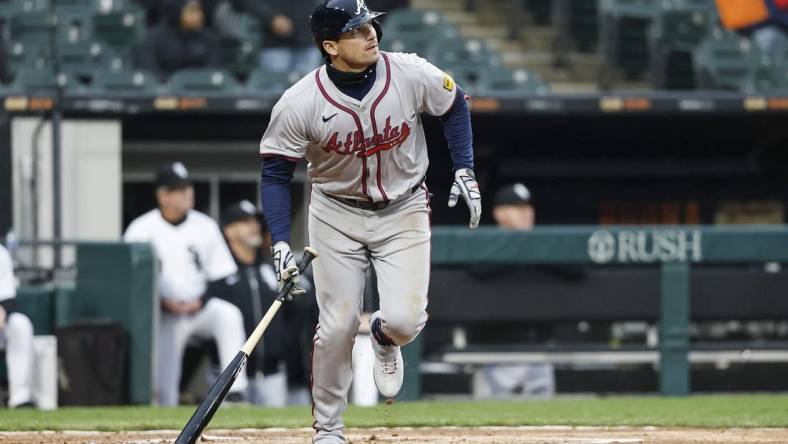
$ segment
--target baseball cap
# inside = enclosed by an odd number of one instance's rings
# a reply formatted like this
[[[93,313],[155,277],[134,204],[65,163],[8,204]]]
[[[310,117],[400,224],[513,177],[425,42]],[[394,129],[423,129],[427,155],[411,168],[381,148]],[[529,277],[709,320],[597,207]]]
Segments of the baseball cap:
[[[494,200],[495,205],[506,205],[531,204],[531,193],[525,185],[521,183],[514,183],[503,187],[496,192]]]
[[[233,223],[250,218],[258,218],[261,223],[263,229],[265,229],[265,224],[261,217],[261,212],[257,209],[253,203],[248,200],[242,200],[227,207],[223,212],[220,219],[223,227]]]
[[[188,171],[184,165],[180,162],[176,162],[162,166],[157,172],[155,182],[157,188],[163,187],[169,189],[175,189],[186,186],[191,185]]]

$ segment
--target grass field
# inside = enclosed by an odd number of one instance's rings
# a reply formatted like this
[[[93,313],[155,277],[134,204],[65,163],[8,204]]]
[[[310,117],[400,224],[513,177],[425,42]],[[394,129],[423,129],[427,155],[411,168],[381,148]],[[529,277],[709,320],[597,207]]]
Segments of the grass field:
[[[345,418],[347,427],[401,427],[562,425],[583,426],[648,426],[717,428],[740,427],[788,427],[788,395],[733,395],[729,396],[697,396],[686,398],[626,397],[583,399],[561,399],[545,401],[479,402],[431,402],[399,403],[369,408],[349,408]],[[98,408],[64,408],[49,412],[29,410],[7,410],[0,412],[0,431],[70,430],[125,431],[172,429],[181,429],[193,411],[194,407],[165,408],[143,407],[102,407]],[[290,428],[310,427],[312,421],[310,409],[305,407],[273,409],[250,407],[229,407],[220,409],[209,427],[222,429],[283,427]]]

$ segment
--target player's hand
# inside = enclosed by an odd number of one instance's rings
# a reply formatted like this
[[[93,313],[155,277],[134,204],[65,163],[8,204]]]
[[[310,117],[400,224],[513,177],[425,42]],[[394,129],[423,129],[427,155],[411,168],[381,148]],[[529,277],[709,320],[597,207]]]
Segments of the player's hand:
[[[469,228],[473,229],[477,227],[479,223],[481,215],[481,195],[478,183],[473,170],[469,168],[460,168],[455,173],[455,178],[450,193],[448,204],[449,207],[454,207],[457,203],[460,195],[462,196],[470,211],[470,217]]]
[[[1,305],[0,307],[0,329],[1,329],[5,328],[7,316],[7,314],[5,310]]]
[[[291,292],[292,295],[297,295],[305,293],[305,290],[298,285],[299,279],[299,272],[289,245],[287,242],[281,241],[272,246],[272,253],[274,261],[274,266],[276,273],[278,288],[280,291],[288,281],[292,281],[293,285]]]

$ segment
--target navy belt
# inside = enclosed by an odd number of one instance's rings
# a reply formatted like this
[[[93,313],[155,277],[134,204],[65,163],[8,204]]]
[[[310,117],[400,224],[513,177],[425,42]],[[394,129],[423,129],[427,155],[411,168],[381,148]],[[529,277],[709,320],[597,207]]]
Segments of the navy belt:
[[[326,193],[327,196],[345,204],[353,207],[365,210],[375,211],[385,209],[389,205],[391,201],[380,201],[364,200],[345,198],[331,195]],[[422,177],[415,186],[411,187],[411,194],[415,193],[425,181],[425,177]]]

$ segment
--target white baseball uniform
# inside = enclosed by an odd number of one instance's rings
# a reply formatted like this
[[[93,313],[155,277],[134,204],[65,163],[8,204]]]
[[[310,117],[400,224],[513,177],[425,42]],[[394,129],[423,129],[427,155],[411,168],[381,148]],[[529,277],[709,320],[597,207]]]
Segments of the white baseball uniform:
[[[329,78],[325,65],[310,73],[285,92],[273,109],[270,123],[260,143],[260,154],[308,160],[308,173],[313,187],[309,209],[309,237],[311,245],[320,252],[320,258],[313,263],[320,316],[314,344],[312,373],[316,440],[337,441],[343,436],[342,412],[346,409],[348,392],[352,379],[351,355],[362,303],[365,270],[371,263],[377,274],[383,332],[398,345],[405,345],[414,339],[426,322],[427,293],[430,265],[430,224],[429,194],[423,181],[428,165],[427,148],[420,113],[442,116],[451,109],[458,91],[451,77],[417,55],[381,52],[377,63],[375,84],[360,101],[341,92]],[[350,204],[341,198],[377,202],[379,209],[363,209]]]
[[[151,242],[160,263],[159,290],[160,297],[185,302],[197,300],[206,292],[208,282],[224,278],[236,272],[237,268],[217,224],[208,216],[196,211],[190,211],[184,221],[177,225],[171,224],[164,219],[158,209],[154,209],[132,221],[123,237],[126,242]],[[191,315],[185,315],[162,312],[158,341],[157,388],[159,403],[166,406],[177,405],[183,355],[188,339],[193,335],[205,338],[213,338],[216,342],[222,367],[229,364],[243,345],[245,338],[242,315],[239,309],[231,303],[217,298],[210,298],[201,310]],[[230,392],[241,392],[246,390],[247,380],[245,372],[240,372]]]
[[[8,371],[9,393],[9,406],[14,407],[23,403],[32,402],[32,388],[34,353],[33,346],[33,325],[27,316],[18,312],[12,312],[7,316],[4,326],[0,326],[0,347],[4,347],[6,351],[6,362]],[[16,298],[16,282],[13,272],[13,265],[10,255],[4,246],[0,244],[0,301]]]

